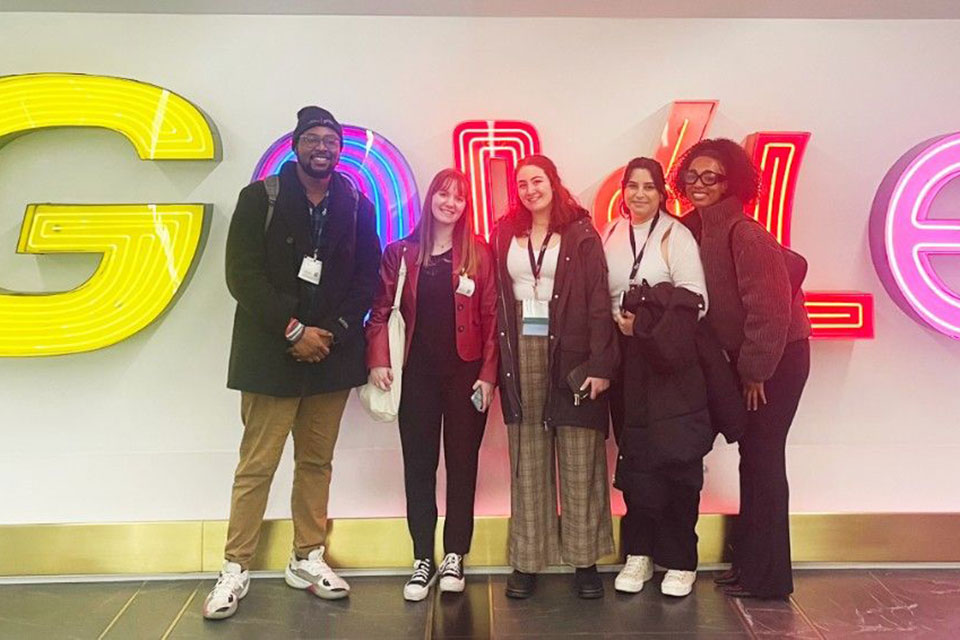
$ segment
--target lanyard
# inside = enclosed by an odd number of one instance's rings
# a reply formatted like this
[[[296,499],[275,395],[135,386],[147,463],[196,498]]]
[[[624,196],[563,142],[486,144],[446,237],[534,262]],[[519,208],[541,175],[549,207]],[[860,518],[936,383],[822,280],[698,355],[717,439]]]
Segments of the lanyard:
[[[528,242],[527,246],[529,259],[532,273],[535,281],[535,286],[539,283],[540,275],[546,251],[553,232],[549,231],[546,235],[540,248],[538,256],[535,261],[532,245],[532,234],[528,238]]]
[[[651,223],[649,231],[638,254],[637,251],[635,234],[632,221],[629,221],[629,236],[631,248],[634,259],[631,269],[629,281],[633,282],[638,272],[644,253],[647,244],[653,234],[655,228],[659,218],[659,210],[655,215]]]
[[[311,225],[313,233],[314,245],[314,258],[317,258],[320,245],[320,240],[327,218],[329,197],[325,196],[323,200],[315,206],[310,208]],[[317,212],[318,208],[320,210],[318,216]]]

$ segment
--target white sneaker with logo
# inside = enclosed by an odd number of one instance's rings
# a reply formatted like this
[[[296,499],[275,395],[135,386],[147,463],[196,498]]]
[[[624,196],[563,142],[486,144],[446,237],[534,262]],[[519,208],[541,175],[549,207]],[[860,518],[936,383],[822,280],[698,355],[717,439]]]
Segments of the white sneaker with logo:
[[[667,570],[661,585],[661,590],[662,594],[676,597],[685,597],[691,593],[696,577],[696,571],[674,570]]]
[[[242,570],[240,565],[236,563],[225,561],[217,583],[207,597],[203,606],[203,614],[205,618],[215,620],[230,617],[237,611],[239,601],[247,595],[249,588],[249,572]]]
[[[306,590],[323,599],[333,600],[348,597],[350,589],[348,583],[337,575],[327,564],[323,558],[325,547],[321,547],[309,553],[308,558],[303,560],[297,558],[295,552],[291,553],[291,558],[285,572],[285,581],[289,587]]]
[[[620,592],[627,593],[637,593],[641,591],[645,582],[651,579],[653,575],[653,562],[651,556],[633,555],[628,555],[624,566],[618,574],[615,580],[615,589]]]
[[[464,591],[465,587],[465,579],[463,571],[463,556],[455,553],[448,553],[444,558],[439,568],[440,580],[440,591],[459,593]]]

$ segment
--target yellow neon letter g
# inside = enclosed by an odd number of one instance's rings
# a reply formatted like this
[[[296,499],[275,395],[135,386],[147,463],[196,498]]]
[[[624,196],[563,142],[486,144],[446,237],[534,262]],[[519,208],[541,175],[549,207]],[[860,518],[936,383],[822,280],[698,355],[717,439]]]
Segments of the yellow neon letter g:
[[[0,292],[0,357],[58,355],[85,352],[113,345],[145,328],[171,304],[197,258],[204,233],[206,207],[202,204],[152,204],[96,205],[29,204],[26,211],[17,249],[17,253],[101,253],[99,267],[87,281],[72,291],[52,293]],[[216,160],[219,148],[210,123],[194,105],[167,90],[128,79],[70,74],[32,74],[0,77],[0,145],[13,136],[41,128],[64,127],[100,127],[118,132],[130,141],[142,160]]]

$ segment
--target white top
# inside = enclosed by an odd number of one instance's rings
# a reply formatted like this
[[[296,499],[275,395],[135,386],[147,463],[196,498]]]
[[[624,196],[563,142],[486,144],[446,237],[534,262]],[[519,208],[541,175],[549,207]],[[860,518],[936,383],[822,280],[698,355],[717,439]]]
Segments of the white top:
[[[669,282],[678,287],[682,287],[702,296],[706,306],[707,298],[704,274],[697,244],[692,234],[681,222],[669,215],[661,213],[653,234],[646,246],[634,283],[639,285],[644,279],[652,286],[662,282]],[[609,223],[602,236],[609,273],[608,278],[612,309],[615,317],[619,311],[619,301],[621,293],[627,290],[630,284],[630,273],[634,258],[629,237],[629,221],[621,217]],[[633,226],[638,253],[649,233],[652,220]],[[666,262],[663,253],[663,238],[669,232],[666,244],[668,256]],[[707,306],[699,315],[704,317]]]
[[[513,291],[516,301],[534,300],[534,278],[526,245],[520,246],[518,238],[512,238],[508,252],[507,261],[507,269],[513,284]],[[549,246],[545,252],[540,274],[539,284],[537,288],[537,299],[541,301],[549,301],[553,291],[554,282],[559,254],[560,241],[553,246]],[[539,254],[539,249],[535,247],[534,253],[535,259]]]

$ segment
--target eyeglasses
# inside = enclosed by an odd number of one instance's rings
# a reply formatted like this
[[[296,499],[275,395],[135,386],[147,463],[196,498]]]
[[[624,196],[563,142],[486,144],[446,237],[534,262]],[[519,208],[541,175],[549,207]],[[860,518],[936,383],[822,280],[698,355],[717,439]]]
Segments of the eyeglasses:
[[[299,139],[299,144],[301,144],[307,148],[315,148],[321,145],[328,149],[335,149],[340,147],[340,138],[334,135],[323,136],[319,136],[311,134],[304,134]]]
[[[699,180],[705,186],[712,186],[720,182],[726,181],[727,175],[717,173],[712,171],[706,171],[699,173],[694,170],[688,170],[683,173],[682,178],[685,185],[694,185]]]

